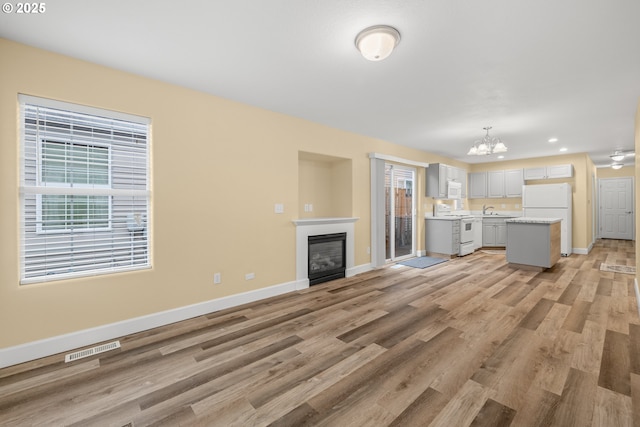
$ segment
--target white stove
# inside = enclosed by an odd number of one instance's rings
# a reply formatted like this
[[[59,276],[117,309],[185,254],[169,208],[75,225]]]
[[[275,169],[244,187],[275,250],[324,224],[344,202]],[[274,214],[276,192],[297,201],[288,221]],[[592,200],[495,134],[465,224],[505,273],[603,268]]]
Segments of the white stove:
[[[456,217],[460,219],[460,243],[459,256],[467,255],[472,253],[479,247],[475,238],[476,236],[475,230],[478,226],[481,231],[482,223],[478,224],[477,219],[471,215],[469,211],[464,211],[460,210],[452,211],[451,206],[443,204],[436,204],[434,207],[434,216],[439,217],[447,216],[450,217]]]

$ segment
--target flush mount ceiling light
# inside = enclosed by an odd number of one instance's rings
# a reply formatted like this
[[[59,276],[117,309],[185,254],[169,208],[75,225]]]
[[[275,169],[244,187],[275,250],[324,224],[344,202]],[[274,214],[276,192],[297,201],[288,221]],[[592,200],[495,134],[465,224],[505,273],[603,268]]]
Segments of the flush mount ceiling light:
[[[361,31],[357,36],[355,40],[355,44],[357,48],[366,59],[372,61],[381,61],[389,56],[400,41],[400,34],[395,28],[384,25],[380,25],[367,28]]]
[[[625,154],[619,151],[615,151],[610,157],[614,162],[618,162],[622,161],[625,157]]]
[[[623,166],[623,164],[619,163],[613,163],[611,166],[612,169],[621,169]]]
[[[503,153],[507,151],[507,147],[502,143],[500,139],[496,137],[489,137],[489,130],[493,128],[489,126],[482,128],[487,131],[484,138],[480,140],[476,140],[470,149],[467,155],[488,155],[496,153]]]

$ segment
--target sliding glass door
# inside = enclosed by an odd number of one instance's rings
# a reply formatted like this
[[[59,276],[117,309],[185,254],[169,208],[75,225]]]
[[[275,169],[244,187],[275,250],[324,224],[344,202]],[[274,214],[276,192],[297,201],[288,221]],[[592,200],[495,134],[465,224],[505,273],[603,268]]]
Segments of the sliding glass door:
[[[417,171],[413,168],[385,163],[385,257],[387,261],[392,261],[413,256],[415,252],[415,176]]]

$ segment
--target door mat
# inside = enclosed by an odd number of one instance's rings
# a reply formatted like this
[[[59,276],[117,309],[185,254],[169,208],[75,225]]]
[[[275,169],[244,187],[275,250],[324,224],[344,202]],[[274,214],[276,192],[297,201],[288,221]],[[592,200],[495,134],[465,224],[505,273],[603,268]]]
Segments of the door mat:
[[[636,274],[636,267],[630,266],[610,264],[602,263],[600,266],[600,270],[603,271],[620,273],[629,274]]]
[[[425,268],[438,264],[448,261],[448,259],[437,258],[425,256],[423,257],[419,257],[397,263],[398,264],[416,268],[424,269]]]
[[[506,250],[481,250],[482,254],[483,253],[494,255],[504,255],[506,254]]]

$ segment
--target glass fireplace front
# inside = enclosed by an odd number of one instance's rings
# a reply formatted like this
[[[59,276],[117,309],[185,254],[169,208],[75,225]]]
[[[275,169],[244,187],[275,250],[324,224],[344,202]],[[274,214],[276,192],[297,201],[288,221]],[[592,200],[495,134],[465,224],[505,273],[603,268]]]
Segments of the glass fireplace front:
[[[310,285],[314,285],[320,283],[345,277],[346,267],[346,233],[329,234],[313,236],[308,236],[308,276]]]

